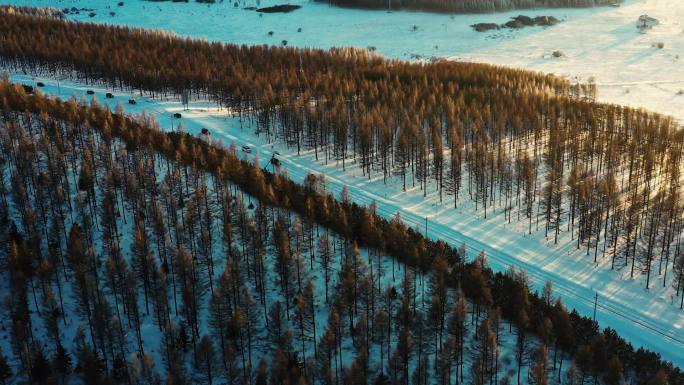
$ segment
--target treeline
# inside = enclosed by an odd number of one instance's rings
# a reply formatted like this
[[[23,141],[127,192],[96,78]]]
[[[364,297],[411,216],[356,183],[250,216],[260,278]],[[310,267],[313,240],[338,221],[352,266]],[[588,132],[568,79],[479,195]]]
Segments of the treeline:
[[[43,17],[51,17],[60,19],[64,19],[64,13],[60,10],[56,8],[48,7],[30,7],[26,6],[4,5],[0,5],[0,13],[9,14],[20,14]]]
[[[589,257],[588,264],[609,257],[612,269],[629,268],[631,277],[646,275],[646,287],[651,288],[653,277],[662,277],[662,286],[672,284],[684,307],[684,261],[680,258],[684,220],[684,206],[681,197],[681,172],[684,132],[669,118],[632,108],[594,103],[595,85],[570,85],[567,81],[530,72],[477,64],[445,62],[420,64],[381,59],[364,50],[342,49],[327,51],[289,48],[236,46],[180,38],[165,33],[8,14],[0,28],[0,61],[5,68],[37,74],[65,76],[86,83],[96,82],[154,96],[189,94],[193,97],[210,99],[241,117],[270,141],[281,141],[297,152],[313,151],[317,159],[335,162],[345,168],[350,161],[359,166],[365,175],[401,176],[404,189],[418,186],[425,195],[433,188],[442,200],[452,199],[455,206],[465,198],[485,214],[502,211],[509,222],[527,223],[528,231],[542,231],[556,242],[566,232]],[[27,33],[36,38],[26,42]]]
[[[118,281],[114,270],[110,278],[104,277],[106,269],[115,268],[122,252],[116,238],[128,232],[136,235],[130,250],[133,257],[128,291],[118,292],[124,307],[144,302],[162,325],[167,324],[172,298],[187,326],[187,347],[192,341],[196,362],[204,362],[201,333],[196,326],[199,285],[210,293],[220,285],[210,273],[216,265],[211,248],[220,238],[233,234],[232,228],[218,231],[211,224],[211,214],[224,215],[230,205],[207,206],[208,196],[217,194],[216,202],[225,202],[228,181],[266,205],[300,214],[302,234],[289,237],[291,243],[312,244],[317,223],[336,232],[348,245],[356,243],[368,248],[373,259],[391,255],[411,268],[413,276],[432,275],[431,282],[442,282],[429,291],[430,313],[437,333],[447,329],[447,304],[457,302],[443,291],[461,289],[469,299],[475,326],[497,314],[517,326],[516,346],[526,346],[528,333],[536,333],[543,345],[553,349],[560,374],[563,356],[575,360],[578,377],[568,384],[591,377],[609,384],[619,384],[623,376],[639,384],[682,383],[683,372],[660,359],[658,354],[632,347],[609,328],[601,332],[594,321],[566,311],[547,289],[542,295],[532,293],[522,272],[493,273],[481,258],[466,262],[464,254],[439,241],[430,241],[397,219],[388,222],[372,212],[373,208],[361,208],[343,195],[340,201],[324,191],[321,181],[311,175],[304,186],[295,184],[284,175],[265,172],[260,167],[238,158],[234,149],[221,148],[184,133],[159,131],[152,122],[136,120],[95,105],[89,107],[72,100],[66,102],[25,93],[22,87],[3,83],[0,87],[0,101],[3,112],[3,160],[11,181],[2,180],[2,204],[9,266],[16,295],[12,314],[19,354],[31,352],[31,328],[26,328],[28,303],[50,286],[39,284],[39,277],[49,283],[63,275],[82,288],[74,293],[83,318],[92,326],[89,358],[109,356],[113,367],[118,352],[111,343],[120,337],[105,334],[98,337],[97,325],[107,325],[95,311],[100,301],[99,279],[111,279],[113,291],[124,290],[127,280]],[[252,229],[249,236],[243,231],[227,244],[236,246],[224,262],[245,258],[251,267],[245,272],[257,288],[265,281],[260,278],[259,237],[267,232]],[[415,336],[423,322],[391,332],[405,342],[392,383],[408,383],[407,371]],[[361,289],[362,279],[348,272],[347,308],[338,315],[343,319],[351,313],[348,328],[358,320],[360,294],[374,291]],[[286,264],[277,269],[280,286],[297,283],[297,270],[285,248],[276,253]],[[485,375],[477,383],[495,382],[491,345],[486,345],[474,372]],[[540,383],[551,375],[547,365],[535,364],[529,374]],[[165,297],[154,294],[161,284],[180,285]],[[106,234],[98,241],[107,254],[96,253],[94,230]],[[137,309],[129,307],[128,323],[135,331]],[[323,329],[318,336],[307,326],[304,333],[315,341],[326,335]],[[179,347],[166,341],[167,359]],[[287,304],[307,290],[296,291],[282,303]],[[519,369],[529,357],[521,352],[517,359]],[[282,368],[275,378],[285,379],[291,371]],[[78,199],[73,203],[67,191],[78,189]],[[275,233],[273,238],[288,243],[288,237]],[[297,306],[304,316],[307,304],[299,302]],[[25,356],[25,368],[32,368],[30,356]],[[96,262],[108,255],[111,260],[105,264]],[[127,297],[142,292],[145,299]],[[277,220],[266,221],[272,227],[278,227]],[[65,169],[79,170],[69,177]],[[159,185],[164,169],[169,173]],[[125,206],[134,214],[126,218]],[[157,269],[169,277],[155,276]],[[232,333],[229,338],[248,338]],[[214,179],[200,176],[208,171]],[[182,259],[191,267],[184,271]],[[9,218],[20,218],[14,226]],[[73,270],[65,275],[63,266]],[[203,366],[206,376],[212,369]],[[173,256],[182,261],[171,262]]]
[[[25,65],[27,70],[35,70],[46,64],[44,70],[66,72],[67,68],[78,71],[82,80],[97,81],[159,95],[178,94],[185,91],[246,111],[279,104],[300,103],[308,97],[330,107],[345,102],[367,104],[380,101],[381,93],[395,86],[395,94],[388,92],[381,95],[387,102],[405,100],[414,92],[424,93],[435,90],[437,98],[464,92],[467,102],[487,102],[488,98],[502,102],[502,108],[510,108],[509,103],[503,103],[505,94],[523,95],[533,93],[554,94],[567,91],[571,86],[568,82],[548,75],[481,64],[457,63],[440,63],[430,66],[382,59],[364,49],[342,48],[329,51],[280,47],[228,45],[177,37],[170,33],[67,21],[62,22],[16,14],[7,16],[2,28],[1,52],[6,66]],[[36,39],[20,48],[19,34],[30,32]],[[423,83],[431,90],[409,89]],[[75,39],[65,39],[66,34]],[[482,95],[487,88],[487,96]]]
[[[327,1],[332,4],[343,6],[376,9],[385,9],[392,10],[399,9],[432,11],[448,13],[476,13],[499,12],[517,9],[542,8],[569,8],[603,6],[619,4],[622,0],[317,0],[320,1]]]

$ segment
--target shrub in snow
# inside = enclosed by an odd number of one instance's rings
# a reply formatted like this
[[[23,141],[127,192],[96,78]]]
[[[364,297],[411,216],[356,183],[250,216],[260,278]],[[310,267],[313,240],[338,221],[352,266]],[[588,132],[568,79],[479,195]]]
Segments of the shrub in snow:
[[[519,29],[524,27],[525,25],[520,21],[516,19],[512,19],[504,24],[505,27],[515,29]]]
[[[552,53],[552,55],[553,57],[558,58],[563,57],[564,55],[561,51],[557,50]]]
[[[534,23],[535,25],[544,26],[551,26],[555,25],[559,23],[559,20],[553,16],[538,16],[534,18]]]
[[[521,15],[516,16],[518,17],[512,18],[517,21],[521,24],[525,26],[531,26],[535,25],[535,20],[528,16],[522,15]]]
[[[484,32],[495,29],[499,29],[499,25],[495,23],[477,23],[470,26],[473,28],[478,32]]]

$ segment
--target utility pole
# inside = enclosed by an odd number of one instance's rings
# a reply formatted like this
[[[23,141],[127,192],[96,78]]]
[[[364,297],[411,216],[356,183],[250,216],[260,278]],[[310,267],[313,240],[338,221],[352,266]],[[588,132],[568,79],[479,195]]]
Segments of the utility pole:
[[[597,302],[598,300],[598,293],[595,293],[595,299],[593,315],[593,321],[596,321]]]
[[[428,235],[428,218],[426,215],[425,220],[425,236],[427,239]]]

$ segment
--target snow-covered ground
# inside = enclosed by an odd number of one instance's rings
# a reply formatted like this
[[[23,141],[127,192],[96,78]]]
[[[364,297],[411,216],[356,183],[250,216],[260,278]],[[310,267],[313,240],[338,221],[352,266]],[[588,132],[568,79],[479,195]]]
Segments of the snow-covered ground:
[[[403,193],[398,181],[389,185],[383,184],[381,175],[370,181],[351,163],[344,172],[333,163],[327,165],[322,161],[315,161],[313,153],[292,154],[286,148],[268,143],[254,134],[254,129],[243,122],[244,128],[240,128],[239,120],[209,103],[191,103],[190,110],[184,111],[179,101],[139,99],[137,106],[125,105],[130,95],[115,93],[115,99],[104,99],[105,90],[66,82],[57,83],[44,78],[47,85],[44,91],[64,97],[86,97],[85,89],[95,89],[98,99],[113,106],[121,102],[130,113],[146,112],[155,116],[163,129],[177,128],[180,119],[173,119],[173,112],[182,112],[182,123],[187,131],[198,134],[202,128],[209,128],[214,140],[251,146],[256,150],[248,157],[258,157],[265,167],[274,152],[278,151],[281,162],[293,181],[302,182],[308,173],[326,173],[327,189],[339,194],[346,185],[353,200],[359,203],[368,205],[375,201],[381,215],[391,219],[398,211],[405,222],[425,231],[425,217],[428,217],[428,236],[446,241],[455,246],[467,245],[472,259],[481,250],[485,251],[492,267],[499,272],[513,266],[524,269],[529,275],[534,286],[539,290],[548,281],[553,282],[555,291],[569,306],[585,316],[593,316],[595,295],[598,294],[596,318],[602,327],[612,327],[637,347],[641,346],[656,351],[679,366],[684,366],[684,313],[665,296],[662,288],[656,286],[650,291],[645,291],[642,279],[627,280],[620,271],[611,271],[606,266],[594,267],[584,256],[584,251],[575,251],[573,242],[559,242],[558,246],[553,246],[553,240],[544,240],[543,231],[528,237],[526,231],[491,219],[485,220],[469,206],[463,206],[455,211],[448,202],[440,205],[437,194],[433,193],[424,198],[422,192],[414,189]],[[28,83],[36,80],[22,75],[14,75],[12,80]]]
[[[92,9],[96,16],[90,17],[90,10],[67,16],[72,19],[170,30],[180,34],[240,44],[259,44],[280,45],[284,39],[288,45],[328,48],[338,46],[376,47],[379,53],[390,57],[409,60],[434,57],[491,63],[553,73],[577,81],[595,80],[599,87],[599,100],[641,107],[671,115],[684,123],[684,0],[627,0],[619,7],[606,7],[587,9],[546,9],[524,10],[493,14],[450,15],[419,12],[392,12],[337,8],[318,2],[294,0],[289,3],[302,5],[302,9],[286,14],[262,14],[242,8],[257,5],[257,0],[242,0],[237,8],[229,0],[212,5],[190,3],[127,1],[120,7],[112,0],[14,0],[13,4],[69,8],[74,7]],[[469,25],[481,22],[501,23],[518,14],[554,16],[564,22],[552,27],[535,27],[512,31],[508,29],[483,33],[475,32]],[[661,23],[643,35],[637,31],[636,21],[644,13],[659,19]],[[260,6],[281,2],[275,0],[261,0]],[[558,50],[565,55],[557,59],[551,55]],[[652,46],[663,42],[663,49]]]
[[[341,9],[319,3],[294,1],[304,7],[289,14],[260,14],[241,8],[257,4],[251,0],[237,8],[229,1],[209,6],[190,3],[154,3],[130,0],[121,8],[115,2],[102,0],[18,0],[11,3],[42,6],[92,8],[97,14],[91,18],[86,10],[69,18],[171,30],[184,35],[243,44],[283,44],[312,47],[348,46],[375,47],[383,55],[403,59],[446,57],[456,60],[479,61],[550,72],[580,81],[596,80],[600,100],[642,107],[671,115],[684,123],[684,95],[676,95],[684,86],[684,68],[678,56],[684,56],[684,0],[629,0],[617,8],[530,10],[493,14],[451,16],[418,12],[394,12]],[[390,217],[399,211],[405,221],[423,228],[425,216],[429,217],[429,235],[459,245],[464,241],[474,250],[486,249],[492,267],[499,271],[513,265],[526,269],[538,288],[550,279],[566,303],[584,315],[593,315],[595,293],[599,294],[597,317],[602,326],[611,326],[635,344],[660,352],[665,357],[684,367],[684,312],[671,305],[666,291],[656,287],[646,293],[640,280],[628,281],[606,268],[594,268],[568,245],[554,247],[539,236],[525,237],[518,229],[493,221],[484,221],[465,206],[458,211],[439,205],[434,193],[424,200],[421,192],[402,193],[397,185],[384,186],[381,180],[367,181],[352,165],[344,172],[334,166],[313,161],[311,153],[297,157],[263,142],[248,128],[240,130],[236,120],[214,110],[212,105],[195,104],[182,120],[190,132],[196,132],[202,127],[210,128],[215,139],[255,146],[265,163],[276,150],[282,153],[281,160],[294,180],[301,181],[308,172],[326,173],[329,188],[338,192],[346,185],[357,202],[365,204],[377,201],[381,214]],[[536,27],[515,31],[474,32],[469,26],[478,22],[502,22],[517,14],[554,16],[565,21],[551,28]],[[181,109],[175,102],[141,101],[133,111],[148,111],[156,114],[165,130],[179,122],[170,120],[170,112]],[[659,18],[660,24],[643,35],[636,30],[636,20],[641,13]],[[47,91],[66,95],[84,95],[84,88],[74,84]],[[551,53],[557,50],[564,54],[561,58],[552,58]],[[665,46],[661,49],[652,46],[659,41]],[[122,94],[119,99],[124,102],[129,98]]]
[[[583,82],[594,80],[598,86],[598,98],[603,101],[638,107],[674,116],[680,123],[684,123],[684,0],[639,0],[627,2],[620,7],[597,10],[572,19],[553,27],[513,39],[501,42],[495,46],[457,54],[453,57],[462,60],[488,62],[552,73]],[[643,34],[638,32],[635,21],[644,13],[659,20],[659,24]],[[557,50],[564,54],[559,58],[554,58],[550,55]],[[663,48],[658,48],[658,43],[663,43]]]

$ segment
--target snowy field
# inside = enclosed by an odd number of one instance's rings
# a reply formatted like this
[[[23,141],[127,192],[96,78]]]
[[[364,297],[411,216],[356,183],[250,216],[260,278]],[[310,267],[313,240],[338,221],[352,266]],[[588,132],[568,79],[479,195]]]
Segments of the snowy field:
[[[89,16],[90,10],[67,16],[72,19],[170,30],[179,34],[241,44],[259,44],[280,45],[284,39],[288,45],[327,48],[337,46],[374,47],[385,56],[407,60],[438,58],[491,63],[553,73],[577,81],[595,81],[599,86],[599,100],[639,107],[671,115],[684,123],[684,0],[627,0],[619,7],[604,7],[589,9],[549,9],[523,10],[494,14],[454,15],[397,11],[393,12],[350,9],[331,7],[324,3],[294,0],[289,3],[302,5],[301,9],[288,14],[261,14],[242,8],[257,6],[257,0],[242,0],[237,8],[229,0],[212,5],[189,3],[126,1],[121,8],[113,0],[16,0],[8,3],[23,5],[88,8],[96,12],[94,17]],[[533,27],[513,31],[508,29],[483,33],[475,32],[469,25],[482,22],[502,23],[519,14],[535,15],[551,15],[564,21],[553,27]],[[636,30],[636,20],[643,13],[659,19],[660,24],[643,35]],[[274,0],[262,0],[260,7],[279,2]],[[558,50],[565,55],[557,59],[551,55]],[[652,46],[663,42],[663,49]]]
[[[651,0],[627,1],[619,8],[528,10],[504,13],[454,16],[415,12],[368,11],[334,8],[319,3],[296,2],[304,7],[289,14],[260,14],[241,8],[257,4],[250,1],[235,8],[231,1],[209,6],[190,3],[153,3],[131,0],[119,8],[114,1],[94,0],[90,1],[18,0],[14,4],[42,6],[92,8],[96,15],[90,19],[86,10],[69,18],[171,30],[179,34],[242,44],[283,44],[311,47],[349,46],[374,47],[383,55],[408,60],[436,57],[500,64],[554,73],[579,81],[596,80],[600,100],[641,107],[671,115],[684,123],[684,95],[677,95],[684,87],[684,67],[679,56],[684,56],[684,0]],[[680,366],[684,366],[684,313],[671,303],[670,291],[657,287],[646,293],[642,280],[626,281],[621,273],[588,264],[586,259],[567,258],[569,253],[577,253],[568,244],[556,247],[537,234],[527,238],[518,228],[506,226],[496,221],[484,221],[465,206],[456,211],[440,205],[434,193],[424,200],[420,191],[401,192],[399,185],[384,186],[381,179],[368,182],[353,165],[344,172],[334,166],[314,161],[313,154],[291,155],[283,148],[274,148],[256,136],[250,128],[239,129],[238,121],[209,105],[193,104],[182,120],[190,132],[197,132],[203,127],[209,128],[215,139],[254,146],[265,163],[276,150],[282,153],[281,159],[293,180],[300,181],[310,172],[326,173],[329,188],[338,192],[346,185],[357,203],[368,204],[377,200],[380,213],[389,218],[399,211],[404,221],[423,228],[425,216],[429,217],[428,233],[432,237],[443,239],[457,246],[464,242],[475,251],[485,249],[494,270],[503,270],[512,265],[525,269],[538,287],[551,280],[566,303],[588,317],[593,314],[595,293],[599,295],[597,317],[601,325],[612,327],[634,344],[657,351]],[[502,22],[517,14],[554,16],[565,21],[555,27],[478,33],[468,26],[478,22]],[[145,100],[139,103],[132,112],[148,111],[156,115],[166,130],[179,122],[170,120],[170,113],[182,109],[177,102]],[[640,14],[648,14],[659,19],[661,24],[644,34],[637,33],[635,22]],[[64,96],[85,95],[85,86],[61,84],[60,90],[50,86],[46,91]],[[550,53],[560,50],[564,56],[554,59]],[[664,49],[651,47],[658,42],[664,43]],[[125,102],[129,95],[121,95],[118,100]]]
[[[598,98],[603,101],[643,108],[673,116],[680,122],[684,124],[684,0],[639,0],[627,2],[620,7],[596,10],[548,29],[507,41],[501,41],[495,46],[454,55],[454,59],[494,63],[552,73],[583,82],[594,80],[598,86]],[[636,19],[645,14],[658,19],[660,24],[643,34],[636,30]],[[565,55],[557,59],[550,56],[556,49]],[[662,49],[657,47],[658,42],[665,44]]]
[[[63,81],[58,84],[42,78],[47,84],[43,91],[65,98],[72,96],[87,97],[86,90],[93,89],[100,101],[114,107],[121,102],[129,113],[145,112],[154,115],[164,130],[177,129],[180,121],[188,132],[199,134],[202,128],[209,128],[214,140],[250,146],[256,150],[247,157],[258,158],[265,167],[275,151],[281,153],[278,157],[292,179],[301,183],[309,173],[325,173],[328,190],[339,194],[346,185],[354,202],[367,205],[376,202],[380,214],[390,219],[398,212],[406,223],[425,231],[425,217],[428,217],[428,235],[448,242],[457,247],[465,244],[469,251],[469,258],[474,258],[479,250],[484,250],[493,269],[501,272],[512,266],[523,269],[527,272],[533,285],[540,290],[547,281],[553,282],[555,292],[563,301],[583,315],[592,317],[594,310],[595,294],[598,294],[596,318],[601,326],[615,329],[635,346],[657,351],[680,367],[684,365],[684,312],[665,295],[668,291],[656,285],[649,292],[644,289],[644,278],[628,280],[629,271],[610,271],[607,258],[600,267],[594,267],[584,256],[584,250],[576,251],[573,244],[561,242],[555,247],[552,239],[546,241],[542,231],[527,237],[525,229],[507,226],[494,218],[485,220],[469,206],[462,206],[455,212],[448,201],[442,205],[434,191],[426,199],[418,188],[402,192],[399,179],[387,186],[383,184],[381,175],[370,181],[351,162],[344,172],[333,163],[327,165],[322,161],[316,161],[312,152],[297,156],[284,147],[267,143],[244,121],[241,129],[239,119],[209,103],[190,103],[190,110],[184,110],[177,100],[165,100],[137,99],[138,105],[125,105],[131,95],[114,92],[115,99],[105,99],[104,94],[107,90]],[[14,75],[11,80],[27,83],[37,80],[26,76]],[[181,120],[172,118],[175,111],[183,114]]]

